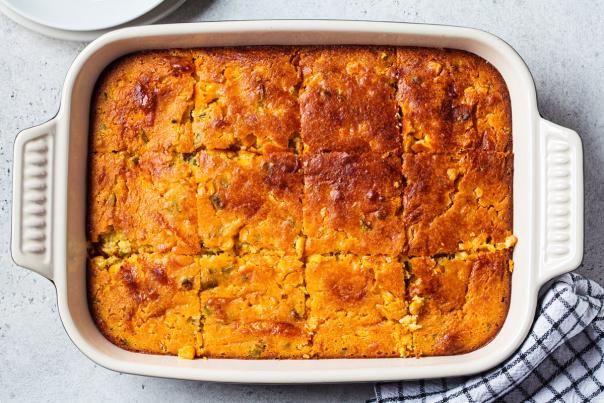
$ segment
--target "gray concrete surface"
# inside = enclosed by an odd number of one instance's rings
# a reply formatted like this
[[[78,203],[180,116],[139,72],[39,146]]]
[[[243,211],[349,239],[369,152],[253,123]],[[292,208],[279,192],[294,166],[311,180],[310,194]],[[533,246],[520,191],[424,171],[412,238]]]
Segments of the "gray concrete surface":
[[[57,111],[64,76],[70,63],[85,45],[49,39],[32,33],[0,15],[0,363],[0,401],[133,401],[198,401],[258,402],[315,401],[327,402],[364,401],[372,396],[372,385],[266,386],[213,384],[148,378],[115,373],[93,364],[74,347],[63,330],[56,309],[55,292],[50,282],[13,264],[9,252],[12,144],[17,131],[49,120]],[[505,1],[501,0],[483,1],[420,0],[408,1],[315,1],[281,2],[277,0],[191,1],[164,22],[243,19],[290,18],[325,18],[420,22],[460,25],[484,29],[505,39],[523,56],[533,73],[538,90],[540,111],[548,119],[579,131],[585,146],[586,236],[584,265],[578,272],[604,283],[604,202],[603,198],[604,118],[604,1]]]

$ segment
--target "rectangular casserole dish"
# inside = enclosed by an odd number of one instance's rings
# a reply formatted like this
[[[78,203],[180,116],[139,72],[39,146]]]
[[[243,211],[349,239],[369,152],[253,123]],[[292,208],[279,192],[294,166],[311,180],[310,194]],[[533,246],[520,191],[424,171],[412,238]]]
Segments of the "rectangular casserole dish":
[[[575,132],[542,119],[538,113],[534,83],[526,66],[516,52],[503,41],[485,32],[465,28],[417,24],[340,21],[310,21],[299,20],[195,23],[130,28],[112,32],[96,40],[84,49],[70,68],[64,85],[60,110],[55,118],[45,124],[25,130],[18,135],[14,150],[12,230],[11,251],[15,262],[50,279],[56,285],[59,313],[68,335],[82,352],[98,364],[120,372],[173,378],[228,382],[281,383],[381,381],[467,375],[488,369],[507,359],[526,337],[533,320],[540,286],[551,278],[579,267],[583,252],[583,178],[581,141]],[[108,64],[124,54],[146,49],[257,45],[306,45],[311,44],[351,44],[440,47],[461,49],[477,54],[491,63],[500,71],[509,89],[512,108],[514,159],[513,197],[514,233],[519,240],[514,252],[515,269],[512,278],[512,293],[508,316],[499,334],[486,346],[467,354],[441,357],[411,358],[310,360],[246,360],[216,359],[185,361],[175,357],[140,354],[120,349],[104,338],[95,325],[88,310],[86,291],[86,187],[90,101],[93,89],[99,75]]]

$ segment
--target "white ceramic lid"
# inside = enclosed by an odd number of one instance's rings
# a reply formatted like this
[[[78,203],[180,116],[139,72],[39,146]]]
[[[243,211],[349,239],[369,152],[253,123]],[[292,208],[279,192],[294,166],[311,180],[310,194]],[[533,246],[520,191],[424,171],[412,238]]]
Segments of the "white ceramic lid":
[[[0,0],[15,12],[36,23],[58,29],[74,31],[84,31],[104,29],[116,26],[130,21],[145,14],[165,0],[51,0]]]

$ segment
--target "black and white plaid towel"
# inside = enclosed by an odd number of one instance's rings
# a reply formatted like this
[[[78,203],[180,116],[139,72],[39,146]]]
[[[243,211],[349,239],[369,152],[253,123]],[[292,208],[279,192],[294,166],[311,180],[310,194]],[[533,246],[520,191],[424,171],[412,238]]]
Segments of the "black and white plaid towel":
[[[480,375],[469,377],[377,384],[375,388],[376,398],[370,401],[385,402],[443,402],[456,400],[476,402],[491,401],[505,401],[558,402],[604,400],[604,371],[603,365],[604,335],[604,289],[595,282],[576,274],[567,274],[557,279],[540,301],[538,315],[529,335],[519,350],[502,365]]]

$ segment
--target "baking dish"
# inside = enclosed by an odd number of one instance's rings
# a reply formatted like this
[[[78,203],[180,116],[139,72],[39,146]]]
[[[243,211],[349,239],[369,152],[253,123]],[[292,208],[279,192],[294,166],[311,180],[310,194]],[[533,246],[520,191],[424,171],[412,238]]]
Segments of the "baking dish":
[[[533,320],[540,286],[553,277],[574,269],[581,263],[583,251],[583,181],[581,141],[576,132],[542,119],[538,113],[534,83],[526,65],[511,47],[493,35],[475,29],[420,24],[311,20],[290,21],[246,21],[164,25],[122,29],[105,35],[88,45],[75,60],[66,77],[60,110],[54,119],[39,126],[24,130],[17,137],[14,150],[12,230],[11,251],[15,262],[50,279],[56,285],[59,312],[67,333],[80,350],[98,364],[121,372],[173,378],[230,382],[275,383],[381,381],[467,375],[493,367],[513,353],[527,335]],[[359,44],[444,47],[468,50],[488,60],[500,71],[508,86],[512,105],[514,154],[514,232],[519,239],[514,254],[515,265],[509,313],[502,329],[490,343],[471,353],[446,357],[312,360],[248,360],[216,359],[187,361],[170,356],[145,355],[120,349],[104,338],[94,324],[87,306],[86,289],[86,188],[89,114],[91,95],[98,76],[110,62],[127,53],[145,49],[284,44]]]

